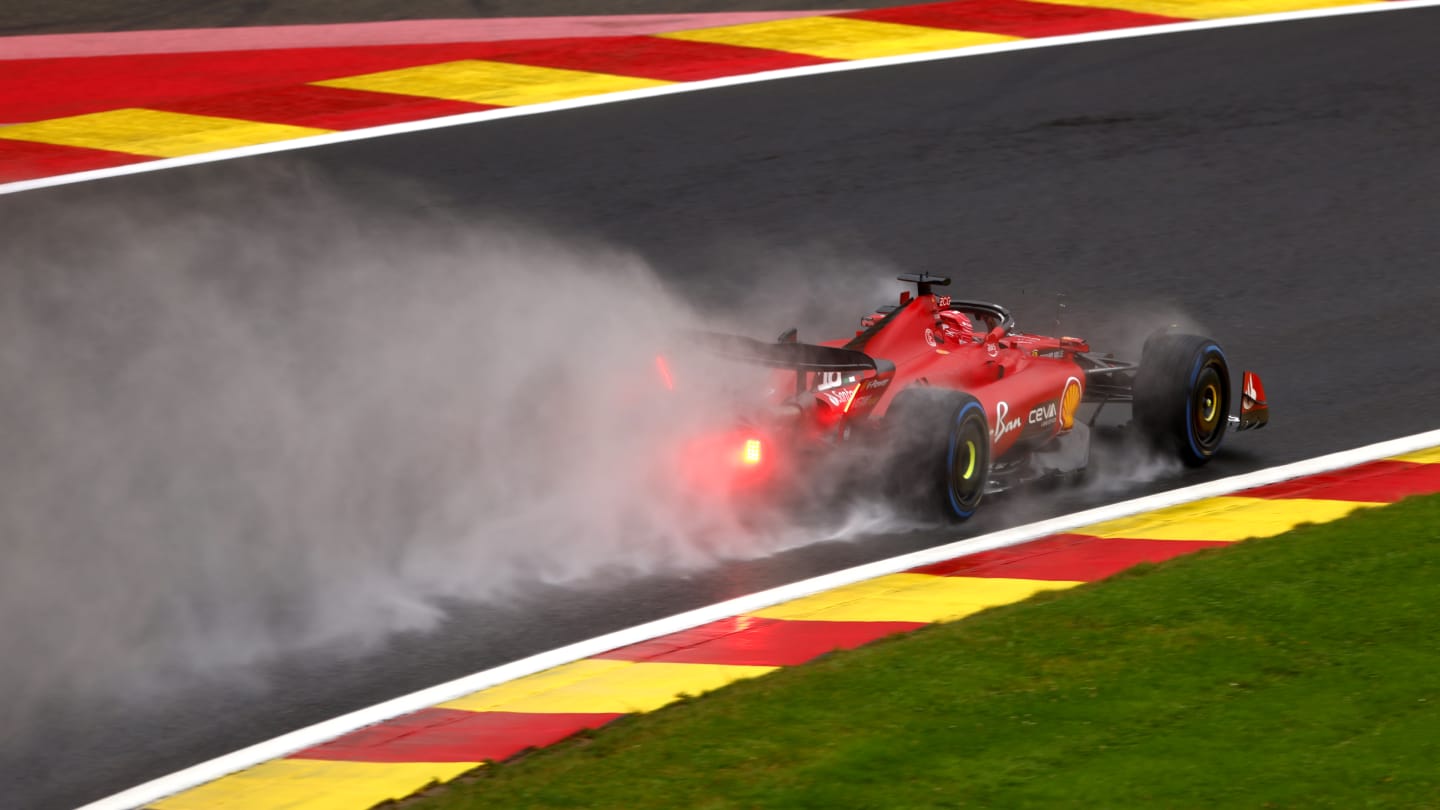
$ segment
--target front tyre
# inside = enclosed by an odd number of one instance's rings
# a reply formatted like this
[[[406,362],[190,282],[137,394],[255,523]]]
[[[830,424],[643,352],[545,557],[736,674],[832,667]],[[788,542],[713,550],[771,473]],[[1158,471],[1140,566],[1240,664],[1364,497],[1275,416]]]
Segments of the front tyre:
[[[897,395],[886,416],[892,440],[893,462],[889,465],[891,492],[908,506],[925,516],[957,521],[968,519],[978,508],[988,482],[991,448],[989,427],[983,406],[972,396],[963,392],[930,388],[909,388]]]
[[[1220,448],[1227,427],[1230,408],[1230,374],[1224,352],[1215,341],[1201,336],[1180,334],[1159,334],[1146,340],[1133,388],[1135,422],[1155,446],[1174,452],[1186,466],[1198,467],[1208,462]]]

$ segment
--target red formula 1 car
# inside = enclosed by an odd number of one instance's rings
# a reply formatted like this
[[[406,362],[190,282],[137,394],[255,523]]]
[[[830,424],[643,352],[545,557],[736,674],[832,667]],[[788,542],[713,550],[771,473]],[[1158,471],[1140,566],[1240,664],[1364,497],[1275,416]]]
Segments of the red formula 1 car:
[[[935,294],[934,288],[950,284],[948,277],[906,274],[898,279],[916,285],[916,293],[903,292],[898,302],[862,319],[862,329],[851,339],[814,344],[799,343],[792,329],[771,343],[731,335],[707,334],[698,337],[708,349],[727,358],[778,368],[763,406],[728,439],[736,480],[749,480],[752,489],[771,489],[780,479],[802,480],[843,447],[872,470],[879,468],[886,491],[930,512],[959,521],[972,516],[985,494],[1051,475],[1083,471],[1089,461],[1090,429],[1076,416],[1083,403],[1094,404],[1088,423],[1111,403],[1131,403],[1134,424],[1150,442],[1191,466],[1203,465],[1217,453],[1227,428],[1258,429],[1269,421],[1260,377],[1248,371],[1242,376],[1239,415],[1231,415],[1232,381],[1224,351],[1209,337],[1162,333],[1148,339],[1138,364],[1095,355],[1084,340],[1071,337],[1046,337],[1019,332],[1005,306]]]

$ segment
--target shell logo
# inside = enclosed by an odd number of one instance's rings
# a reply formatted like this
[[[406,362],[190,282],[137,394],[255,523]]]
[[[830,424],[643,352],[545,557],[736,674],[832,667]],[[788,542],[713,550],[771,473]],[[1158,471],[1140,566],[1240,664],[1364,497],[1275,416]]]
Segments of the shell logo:
[[[1066,382],[1062,393],[1059,419],[1061,430],[1068,430],[1073,427],[1076,413],[1081,402],[1083,393],[1083,389],[1078,377],[1069,377]]]

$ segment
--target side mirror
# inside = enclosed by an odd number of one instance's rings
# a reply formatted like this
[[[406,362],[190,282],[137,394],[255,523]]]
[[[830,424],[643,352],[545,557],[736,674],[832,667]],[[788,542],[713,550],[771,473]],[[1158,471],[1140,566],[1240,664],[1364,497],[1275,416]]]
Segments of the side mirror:
[[[1004,338],[1006,334],[1006,329],[1002,326],[997,326],[988,332],[985,337],[984,342],[987,345],[993,345],[998,344],[1000,340]]]

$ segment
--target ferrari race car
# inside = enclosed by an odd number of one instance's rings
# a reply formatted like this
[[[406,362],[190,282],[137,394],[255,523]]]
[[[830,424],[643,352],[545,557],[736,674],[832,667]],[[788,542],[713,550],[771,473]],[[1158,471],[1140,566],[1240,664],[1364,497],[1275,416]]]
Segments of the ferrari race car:
[[[1010,311],[997,304],[956,299],[933,291],[950,283],[945,276],[905,274],[897,278],[916,287],[901,293],[898,302],[863,318],[855,337],[818,344],[800,343],[793,328],[772,343],[714,332],[696,336],[705,348],[726,358],[775,368],[764,406],[743,419],[728,452],[738,475],[760,489],[812,474],[818,462],[844,448],[879,473],[886,493],[935,516],[963,521],[975,512],[983,496],[1052,475],[1082,472],[1090,461],[1090,430],[1101,409],[1124,402],[1134,410],[1130,424],[1155,446],[1193,467],[1205,464],[1216,454],[1229,427],[1245,430],[1266,426],[1269,414],[1260,377],[1248,371],[1242,375],[1238,415],[1231,415],[1232,381],[1225,354],[1214,340],[1196,335],[1160,333],[1147,340],[1138,364],[1095,354],[1085,340],[1072,337],[1047,337],[1019,332]],[[1076,418],[1083,404],[1092,404],[1087,422]]]

